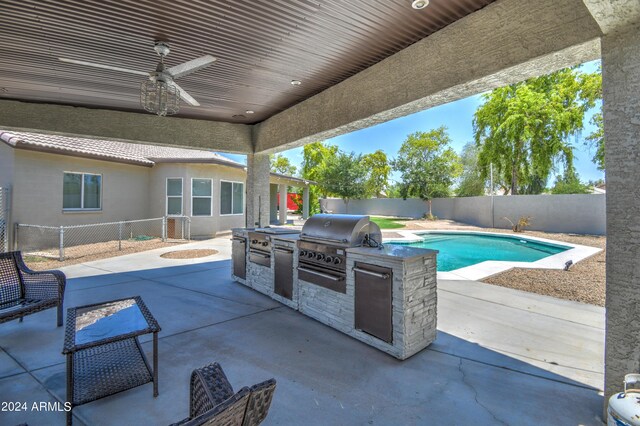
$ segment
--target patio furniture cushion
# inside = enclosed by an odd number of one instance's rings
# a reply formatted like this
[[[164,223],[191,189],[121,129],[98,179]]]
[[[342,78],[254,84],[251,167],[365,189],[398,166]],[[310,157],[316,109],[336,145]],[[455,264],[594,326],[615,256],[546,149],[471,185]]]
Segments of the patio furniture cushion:
[[[190,388],[190,417],[172,425],[233,425],[241,426],[257,425],[261,423],[267,415],[275,389],[276,383],[275,379],[271,379],[248,388],[244,387],[239,392],[234,394],[233,389],[220,365],[217,363],[213,363],[194,370],[191,375]],[[244,404],[240,418],[236,417],[238,406]]]
[[[61,326],[63,322],[62,315],[64,292],[66,284],[66,276],[60,271],[34,271],[28,268],[24,263],[20,252],[0,253],[0,323],[22,318],[27,315],[57,306],[57,325]]]

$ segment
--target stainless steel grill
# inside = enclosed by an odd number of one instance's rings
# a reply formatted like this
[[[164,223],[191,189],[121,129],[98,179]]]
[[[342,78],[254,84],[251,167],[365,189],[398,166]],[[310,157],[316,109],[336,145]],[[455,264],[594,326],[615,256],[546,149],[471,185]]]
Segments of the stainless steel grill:
[[[334,214],[316,214],[307,220],[301,231],[301,239],[308,241],[326,244],[330,244],[337,247],[355,247],[362,246],[366,240],[371,238],[378,242],[381,241],[381,231],[377,224],[371,222],[369,216]]]
[[[381,231],[377,224],[371,222],[369,216],[349,215],[317,214],[307,220],[302,229],[298,243],[299,254],[298,267],[298,273],[299,279],[346,294],[346,248],[367,245],[375,245],[381,241]]]

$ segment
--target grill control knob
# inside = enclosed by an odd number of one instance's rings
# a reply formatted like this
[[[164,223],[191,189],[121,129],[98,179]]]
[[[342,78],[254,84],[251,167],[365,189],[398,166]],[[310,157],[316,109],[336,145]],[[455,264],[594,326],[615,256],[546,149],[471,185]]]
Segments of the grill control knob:
[[[317,260],[323,260],[325,256],[323,256],[325,255],[321,253],[317,253],[316,256],[315,256]]]
[[[258,240],[254,239],[251,241],[251,244],[257,244],[258,242]]]
[[[307,252],[303,250],[299,252],[299,256],[301,257],[305,257],[307,253]]]
[[[265,247],[269,245],[270,244],[266,241],[264,241],[260,244]]]
[[[339,257],[337,257],[333,259],[333,263],[337,265],[343,262],[342,261]]]
[[[307,252],[306,256],[310,259],[315,257],[315,254],[312,252]]]
[[[331,256],[327,256],[325,259],[325,262],[328,263],[332,263],[334,260],[335,259]]]

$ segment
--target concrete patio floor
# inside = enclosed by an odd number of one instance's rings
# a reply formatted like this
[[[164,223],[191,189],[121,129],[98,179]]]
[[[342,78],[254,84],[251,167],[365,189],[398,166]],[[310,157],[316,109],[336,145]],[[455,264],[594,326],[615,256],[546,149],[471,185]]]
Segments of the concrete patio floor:
[[[469,281],[439,281],[438,338],[429,348],[402,362],[300,314],[256,292],[230,280],[230,243],[228,237],[182,245],[176,249],[213,248],[221,253],[204,259],[174,260],[159,258],[159,254],[176,248],[166,248],[63,268],[69,279],[64,308],[140,294],[162,327],[159,337],[159,396],[153,399],[151,383],[74,409],[74,425],[164,425],[188,416],[189,376],[192,369],[213,361],[221,363],[235,389],[274,377],[278,384],[270,412],[264,424],[325,425],[428,425],[432,424],[583,425],[601,424],[603,373],[604,309]],[[65,327],[56,328],[54,309],[0,325],[0,402],[27,402],[28,412],[0,412],[0,424],[63,425],[66,413],[30,411],[33,402],[65,400],[65,359],[61,353]],[[141,338],[143,348],[151,355],[150,334]]]

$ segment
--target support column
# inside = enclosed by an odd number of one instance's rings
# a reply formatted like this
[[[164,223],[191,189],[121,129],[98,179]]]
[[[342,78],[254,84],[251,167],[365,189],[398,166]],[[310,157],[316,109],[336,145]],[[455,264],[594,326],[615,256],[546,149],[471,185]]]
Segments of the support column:
[[[286,224],[287,214],[287,185],[279,184],[279,221],[281,225]]]
[[[247,186],[246,191],[247,195],[246,204],[246,227],[265,226],[269,225],[270,194],[269,191],[270,163],[268,154],[247,154]]]
[[[309,192],[310,194],[309,186],[305,186],[303,189],[303,198],[302,219],[306,219],[305,220],[309,218]]]
[[[640,32],[636,28],[628,31],[608,34],[602,37],[603,94],[606,151],[606,221],[607,225],[606,294],[605,394],[605,408],[609,397],[614,393],[622,390],[624,374],[640,372],[640,274],[640,228],[637,223],[640,206]]]

